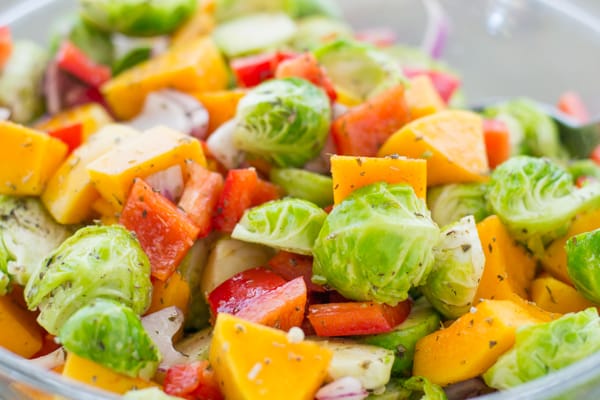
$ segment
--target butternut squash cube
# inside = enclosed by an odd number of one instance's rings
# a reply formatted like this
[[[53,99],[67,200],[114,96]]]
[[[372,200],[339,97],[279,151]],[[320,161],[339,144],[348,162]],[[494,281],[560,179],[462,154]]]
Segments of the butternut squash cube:
[[[172,274],[167,281],[153,280],[153,286],[151,304],[145,314],[150,314],[171,306],[176,306],[187,316],[190,298],[190,288],[188,283],[183,278],[180,273],[177,272]]]
[[[429,77],[425,75],[421,75],[415,77],[410,80],[410,86],[406,92],[406,100],[412,120],[417,119],[440,111],[446,109],[446,105],[444,101],[440,96]]]
[[[596,305],[582,296],[574,287],[563,282],[547,274],[545,274],[535,279],[532,283],[530,291],[533,302],[539,307],[550,312],[558,313],[562,314],[572,312],[578,312]]]
[[[97,132],[100,128],[114,121],[112,118],[102,106],[97,103],[89,103],[66,110],[54,115],[50,118],[36,125],[37,129],[48,131],[57,130],[71,125],[82,124],[82,138],[84,142],[93,134]]]
[[[36,321],[36,315],[20,305],[14,297],[10,294],[5,296],[0,296],[0,346],[25,358],[29,358],[38,352],[42,347],[43,340],[41,329]]]
[[[327,376],[327,370],[333,355],[331,351],[313,342],[306,341],[298,342],[290,342],[285,332],[243,320],[232,315],[221,313],[217,317],[210,349],[209,358],[226,400],[252,400],[256,399],[269,400],[311,400]]]

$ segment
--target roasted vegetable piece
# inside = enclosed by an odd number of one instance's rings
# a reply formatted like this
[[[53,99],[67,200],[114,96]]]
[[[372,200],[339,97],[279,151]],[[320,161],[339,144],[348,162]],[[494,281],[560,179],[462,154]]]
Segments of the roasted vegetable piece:
[[[238,121],[234,133],[234,146],[256,156],[263,158],[279,167],[299,167],[317,156],[325,144],[330,124],[330,100],[323,91],[307,81],[298,78],[268,80],[251,91],[239,102],[236,117]]]
[[[566,242],[567,264],[567,270],[573,284],[584,297],[595,303],[600,303],[600,275],[598,271],[599,266],[598,257],[600,254],[600,230],[583,233],[572,237]]]
[[[446,400],[447,397],[444,391],[440,386],[430,382],[428,379],[420,376],[415,376],[408,379],[394,379],[387,384],[384,392],[380,394],[374,393],[368,396],[366,400],[401,400],[410,399],[431,400]]]
[[[4,294],[0,295],[0,325],[3,329],[0,332],[0,347],[8,350],[25,358],[29,358],[35,355],[42,349],[43,343],[43,331],[35,321],[36,314],[28,311],[19,303],[23,301],[16,296],[22,296],[21,291],[14,290],[9,294]]]
[[[432,218],[438,225],[443,226],[453,223],[466,216],[471,215],[475,218],[475,222],[479,222],[490,214],[485,196],[487,189],[487,185],[482,183],[467,183],[465,184],[451,184],[433,187],[427,192],[427,203],[430,210]]]
[[[156,371],[160,358],[160,353],[144,329],[138,315],[128,307],[111,300],[98,298],[81,308],[70,317],[60,329],[58,337],[63,346],[70,352],[74,353],[81,357],[91,360],[120,373],[133,377],[141,377],[145,379],[150,379]]]
[[[410,288],[424,283],[433,263],[432,249],[438,240],[439,228],[430,218],[424,201],[418,198],[412,188],[405,184],[389,184],[381,182],[360,188],[335,207],[326,219],[313,248],[315,260],[313,282],[320,284],[325,284],[337,290],[347,298],[357,300],[372,300],[393,305],[406,299]]]
[[[119,224],[109,226],[90,226],[82,228],[66,240],[47,257],[32,276],[25,288],[25,299],[30,309],[40,308],[38,322],[50,333],[57,334],[60,328],[74,312],[96,298],[112,299],[132,308],[135,313],[142,314],[147,308],[150,302],[151,289],[149,260],[135,237]]]
[[[5,281],[9,278],[19,285],[26,285],[32,275],[40,265],[45,257],[68,237],[72,233],[67,227],[57,224],[45,209],[38,199],[27,197],[14,197],[0,195],[0,277],[4,271]],[[0,286],[0,295],[3,290]]]
[[[247,210],[232,232],[232,238],[240,240],[262,244],[282,250],[308,255],[312,254],[313,245],[327,215],[321,208],[308,201],[294,198],[286,198],[279,200],[271,201]]]
[[[581,212],[598,207],[600,203],[600,184],[591,183],[580,189],[576,188],[569,173],[550,160],[525,156],[518,156],[510,159],[495,169],[491,176],[487,196],[491,210],[500,217],[514,238],[525,245],[535,254],[542,255],[546,244],[566,233],[573,217]]]
[[[595,305],[583,296],[576,288],[557,279],[547,274],[542,274],[532,282],[529,291],[531,296],[531,300],[539,307],[549,312],[564,314],[571,312],[579,312]]]
[[[197,0],[171,0],[167,1],[153,0],[141,2],[137,0],[79,0],[80,14],[85,20],[101,29],[111,32],[117,32],[131,36],[156,36],[170,33],[194,13],[197,6]]]
[[[291,168],[285,168],[279,169],[273,168],[270,172],[270,180],[277,185],[284,189],[287,195],[309,201],[321,207],[330,206],[333,202],[333,193],[332,188],[333,186],[331,178],[323,175],[301,169]]]
[[[455,223],[444,227],[440,235],[440,240],[434,248],[434,264],[425,284],[421,288],[422,292],[436,309],[448,319],[455,319],[468,312],[475,301],[475,296],[484,270],[485,258],[473,216],[468,216]]]
[[[583,311],[566,315],[554,321],[544,324],[525,327],[517,332],[515,346],[500,358],[483,376],[485,381],[489,386],[499,389],[507,389],[538,378],[568,366],[600,350],[600,321],[597,309],[589,308]]]

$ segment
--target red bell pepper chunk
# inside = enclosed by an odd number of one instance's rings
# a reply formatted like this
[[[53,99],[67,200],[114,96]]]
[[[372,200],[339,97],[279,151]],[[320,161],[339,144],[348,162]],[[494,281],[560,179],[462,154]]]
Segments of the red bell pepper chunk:
[[[217,378],[215,377],[214,372],[210,367],[208,361],[196,361],[189,364],[181,364],[172,366],[167,370],[164,382],[164,390],[166,394],[180,397],[191,400],[221,400],[224,398],[220,390]]]
[[[264,203],[270,201],[278,199],[281,197],[280,188],[276,185],[270,182],[258,178],[256,187],[254,193],[252,197],[252,206],[256,206]]]
[[[310,306],[308,312],[308,318],[312,325],[318,336],[346,336],[375,334],[389,332],[396,326],[404,321],[410,312],[411,304],[409,300],[406,300],[393,307],[388,305],[369,302],[355,302],[320,304],[315,304]]]
[[[70,153],[75,149],[81,145],[83,138],[83,125],[80,123],[76,123],[78,124],[71,125],[55,130],[48,132],[49,135],[64,142],[68,147],[68,153]]]
[[[188,216],[199,229],[199,238],[205,237],[211,232],[213,227],[212,220],[212,215],[216,207],[223,188],[223,178],[219,173],[213,172],[195,163],[187,165],[190,176],[186,183],[180,200],[178,206],[186,212]]]
[[[372,29],[367,29],[356,32],[354,36],[356,40],[372,44],[378,47],[388,47],[394,45],[397,41],[397,35],[395,31],[389,28],[374,28]]]
[[[493,169],[505,161],[510,157],[511,148],[510,147],[510,133],[506,124],[502,120],[488,119],[484,119],[483,126],[484,137],[489,167]]]
[[[331,133],[337,149],[337,153],[342,155],[363,156],[375,157],[379,149],[388,138],[410,120],[410,114],[405,99],[405,93],[403,85],[397,85],[372,98],[362,104],[351,109],[333,122]]]
[[[120,217],[119,222],[128,229],[136,234],[141,246],[150,259],[152,276],[162,281],[166,281],[173,273],[185,255],[192,246],[198,235],[199,230],[183,211],[177,208],[174,204],[159,193],[155,192],[147,183],[138,178],[134,183]]]
[[[85,83],[91,86],[96,87],[100,86],[111,78],[111,72],[110,68],[96,63],[92,60],[82,51],[69,41],[65,41],[60,48],[56,56],[59,68],[71,74]]]
[[[427,75],[431,80],[438,93],[445,103],[448,103],[454,93],[460,85],[460,80],[456,77],[448,73],[440,71],[408,68],[403,69],[405,75],[409,78],[411,78],[422,75]]]
[[[274,289],[283,285],[286,281],[280,276],[274,272],[261,267],[258,267],[238,273],[221,284],[208,294],[208,302],[213,316],[220,312],[232,314],[236,314],[247,304],[253,301],[259,296]]]
[[[213,221],[215,229],[225,232],[231,233],[246,209],[252,206],[254,192],[256,188],[258,179],[256,172],[252,167],[247,169],[237,169],[229,170],[224,183],[224,187],[218,202]]]
[[[284,61],[279,64],[275,73],[276,78],[298,77],[309,81],[317,86],[321,87],[332,101],[336,100],[337,95],[332,82],[327,75],[323,67],[320,66],[315,56],[311,53],[305,53],[301,55]]]
[[[9,26],[1,26],[0,29],[0,70],[2,69],[10,57],[11,53],[12,53],[13,43]]]
[[[560,96],[557,106],[561,111],[577,120],[579,122],[583,124],[588,122],[590,118],[588,110],[580,96],[574,92],[566,92]]]
[[[244,87],[253,87],[275,76],[275,72],[279,63],[289,58],[296,56],[296,53],[286,52],[273,52],[233,59],[230,65],[240,85]]]
[[[312,272],[313,258],[310,256],[296,254],[284,251],[279,251],[274,257],[269,260],[268,265],[272,270],[280,275],[287,280],[291,280],[302,276],[308,289],[310,292],[326,292],[323,287],[312,282]]]

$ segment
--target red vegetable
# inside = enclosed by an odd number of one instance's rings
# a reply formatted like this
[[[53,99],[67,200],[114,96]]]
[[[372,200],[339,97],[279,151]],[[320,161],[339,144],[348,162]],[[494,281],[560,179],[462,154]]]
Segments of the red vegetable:
[[[218,382],[207,361],[196,361],[188,364],[175,365],[168,369],[164,381],[164,390],[167,394],[180,397],[191,400],[221,400],[224,398],[220,390]]]
[[[409,78],[421,75],[427,75],[431,79],[434,86],[446,104],[460,85],[460,80],[456,77],[448,73],[432,70],[425,70],[409,68],[404,68],[403,70],[405,75]]]
[[[65,41],[60,48],[56,57],[59,68],[71,74],[92,87],[98,87],[110,79],[111,75],[111,69],[105,66],[97,64],[86,55],[79,49],[69,41]]]
[[[573,92],[566,92],[560,96],[557,106],[561,111],[577,120],[579,122],[583,124],[588,122],[590,118],[589,113],[582,99],[577,93]]]
[[[75,149],[81,145],[83,138],[83,125],[80,123],[76,123],[78,124],[71,125],[52,131],[48,132],[49,135],[62,141],[68,146],[68,152],[69,154]]]
[[[239,58],[232,60],[230,65],[237,79],[240,86],[247,87],[253,87],[268,79],[273,78],[276,70],[279,63],[289,58],[297,56],[295,53],[287,52],[275,52],[273,53],[267,53]]]
[[[315,56],[311,53],[305,53],[301,55],[281,62],[278,66],[275,73],[275,77],[278,78],[295,77],[302,78],[311,82],[317,86],[321,87],[332,101],[336,100],[337,95],[335,90],[333,84],[326,74],[325,70],[319,64]]]
[[[406,319],[410,311],[411,305],[409,299],[393,307],[388,305],[369,302],[355,302],[320,304],[315,304],[310,306],[308,312],[308,318],[318,336],[346,336],[375,334],[388,332]]]
[[[0,70],[2,69],[10,57],[12,50],[13,44],[10,29],[8,26],[1,26],[0,29]]]
[[[308,289],[310,292],[325,292],[325,289],[321,286],[311,282],[313,258],[310,256],[296,254],[284,251],[279,251],[274,257],[269,260],[268,265],[271,269],[287,280],[291,280],[302,276]]]
[[[138,177],[134,183],[119,220],[122,225],[135,233],[143,249],[148,256],[152,267],[152,276],[163,281],[167,280],[175,270],[187,252],[193,244],[198,235],[199,230],[187,216],[170,201],[158,193],[154,192],[150,186]]]
[[[483,123],[484,138],[489,166],[492,169],[507,160],[510,156],[510,133],[508,128],[503,121],[491,119],[485,119]]]

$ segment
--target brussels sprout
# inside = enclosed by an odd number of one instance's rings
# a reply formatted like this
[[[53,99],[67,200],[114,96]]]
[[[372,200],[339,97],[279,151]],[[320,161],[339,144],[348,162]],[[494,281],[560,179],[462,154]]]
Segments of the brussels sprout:
[[[501,120],[508,124],[511,135],[511,144],[513,148],[513,154],[521,154],[558,159],[563,159],[567,155],[561,145],[557,126],[550,116],[545,113],[536,103],[525,98],[504,102],[487,108],[483,112],[484,116]]]
[[[433,267],[422,290],[424,294],[434,307],[443,315],[449,319],[455,319],[469,311],[472,305],[483,271],[485,263],[485,258],[473,216],[468,216],[455,223],[443,228],[440,237],[440,241],[434,248],[434,255],[435,259]]]
[[[571,175],[550,160],[526,156],[519,156],[511,158],[496,168],[491,176],[487,196],[491,211],[499,216],[515,239],[523,243],[536,255],[541,255],[547,243],[565,234],[573,217],[577,214],[600,205],[600,184],[589,184],[578,190],[574,185]]]
[[[0,107],[7,107],[11,112],[11,120],[20,123],[26,123],[41,115],[44,109],[44,100],[42,94],[42,83],[48,59],[48,55],[42,47],[32,42],[19,40],[14,42],[10,57],[0,72]]]
[[[215,0],[215,15],[217,22],[221,23],[224,21],[233,19],[256,13],[269,13],[284,12],[286,9],[286,2],[290,0]]]
[[[600,257],[600,230],[594,230],[594,231],[582,233],[568,239],[565,247],[567,255],[567,272],[577,290],[586,298],[595,303],[600,303]]]
[[[123,396],[123,400],[180,400],[182,397],[174,397],[166,394],[165,392],[158,388],[154,387],[155,388],[149,388],[138,390],[133,390],[128,392]]]
[[[594,178],[600,180],[600,167],[595,161],[588,159],[583,160],[576,160],[570,163],[567,167],[567,171],[571,174],[573,178],[573,182],[577,182],[578,179],[588,177]]]
[[[129,69],[141,63],[150,59],[152,55],[152,49],[149,47],[140,47],[133,49],[120,58],[115,61],[112,66],[112,73],[114,77]]]
[[[294,18],[304,18],[317,15],[333,18],[341,18],[342,14],[341,10],[337,3],[332,0],[287,0],[287,12]]]
[[[257,13],[231,20],[217,26],[213,33],[213,37],[217,45],[226,56],[231,57],[240,56],[245,54],[254,53],[279,47],[292,38],[296,31],[297,27],[293,20],[287,15],[283,13]]]
[[[408,400],[412,399],[429,400],[446,400],[447,398],[443,389],[438,385],[431,383],[427,378],[416,376],[405,380],[399,379],[393,380],[385,386],[385,391],[381,394],[372,394],[367,397],[367,400]]]
[[[316,157],[324,146],[329,130],[331,114],[329,99],[323,91],[307,81],[298,78],[268,80],[251,91],[239,102],[236,116],[238,120],[233,135],[233,142],[236,147],[258,157],[263,158],[280,167],[299,167]]]
[[[0,196],[0,270],[5,276],[4,281],[9,277],[20,285],[25,285],[46,256],[63,242],[72,233],[68,228],[56,223],[37,198],[4,196]]]
[[[270,172],[270,180],[284,189],[289,196],[306,200],[316,204],[320,207],[325,207],[333,204],[333,189],[332,178],[305,170],[292,168],[278,169],[273,168]]]
[[[312,203],[304,200],[292,198],[286,198],[279,200],[271,201],[247,210],[232,232],[232,238],[244,241],[256,243],[291,252],[310,255],[316,238],[327,215],[323,210]]]
[[[320,16],[314,16],[303,19],[297,23],[297,30],[294,36],[289,43],[292,48],[303,51],[315,48],[335,39],[352,39],[352,30],[349,25],[342,21]]]
[[[337,290],[347,298],[357,300],[371,300],[393,305],[406,299],[411,287],[421,285],[425,282],[433,263],[433,246],[437,243],[439,236],[439,229],[430,217],[424,202],[416,196],[411,186],[404,184],[389,184],[380,182],[357,189],[333,209],[327,217],[314,246],[313,281],[318,284],[327,285]]]
[[[150,263],[135,236],[119,224],[109,226],[89,226],[80,229],[46,257],[27,283],[24,294],[28,307],[33,311],[37,306],[40,311],[38,322],[49,332],[56,335],[63,324],[75,311],[97,298],[102,298],[114,300],[132,308],[135,313],[142,314],[149,306],[152,286],[150,279]]]
[[[178,267],[178,269],[184,281],[188,283],[191,295],[188,312],[185,321],[184,330],[187,332],[195,332],[209,325],[210,311],[204,295],[200,287],[203,272],[208,260],[210,246],[213,239],[212,235],[196,241],[192,247],[188,252]]]
[[[79,356],[93,361],[117,372],[133,377],[141,377],[148,380],[155,374],[160,358],[160,353],[143,327],[138,315],[128,307],[111,300],[99,298],[92,301],[74,313],[60,328],[58,337],[60,342],[67,350]]]
[[[197,0],[142,0],[79,0],[81,17],[93,25],[108,32],[117,32],[131,36],[155,36],[167,34],[173,31],[192,15],[197,7]]]
[[[335,86],[352,97],[360,100],[364,100],[382,91],[403,81],[403,75],[400,68],[394,59],[380,50],[368,44],[344,40],[337,40],[315,49],[314,53],[318,60],[327,70],[328,74]]]
[[[475,218],[475,222],[479,222],[490,214],[485,196],[487,189],[487,185],[480,183],[467,183],[465,184],[451,184],[435,187],[430,189],[427,194],[427,203],[431,213],[432,218],[439,226],[444,226],[457,221],[466,216],[471,215]]]
[[[54,33],[50,47],[53,53],[57,51],[63,41],[67,39],[84,52],[90,58],[99,64],[109,65],[113,62],[114,48],[110,33],[101,30],[74,15],[70,15],[65,18],[59,20],[53,29]]]
[[[528,326],[518,330],[514,347],[498,359],[498,361],[482,375],[487,385],[499,389],[507,389],[538,378],[568,366],[590,355],[600,351],[600,320],[596,308],[589,308],[581,312],[567,314],[556,320],[543,324]]]

